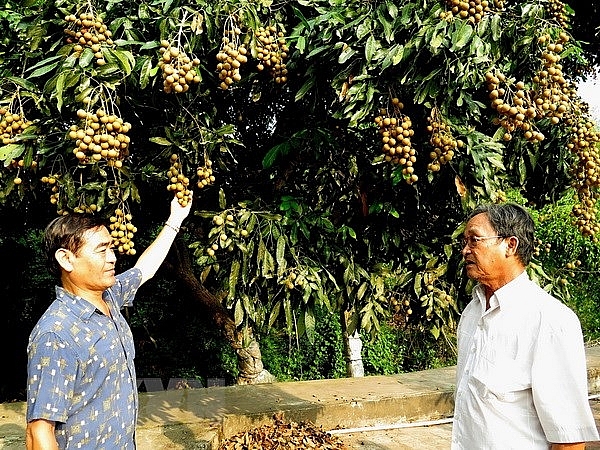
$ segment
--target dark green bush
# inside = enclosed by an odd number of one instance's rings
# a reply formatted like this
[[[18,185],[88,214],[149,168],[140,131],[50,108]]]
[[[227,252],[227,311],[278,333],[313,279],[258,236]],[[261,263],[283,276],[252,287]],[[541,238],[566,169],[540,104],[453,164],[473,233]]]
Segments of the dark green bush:
[[[540,241],[538,258],[549,278],[547,288],[575,311],[581,322],[584,335],[587,341],[597,341],[600,337],[600,244],[589,238],[583,237],[573,223],[573,219],[570,213],[575,201],[574,196],[568,195],[563,197],[557,202],[546,206],[538,213],[533,213],[538,223],[536,236]]]
[[[280,381],[289,381],[345,377],[345,366],[341,325],[338,317],[319,308],[316,315],[317,320],[315,339],[312,344],[305,338],[298,340],[273,329],[269,334],[260,339],[261,350],[265,367],[272,374]]]

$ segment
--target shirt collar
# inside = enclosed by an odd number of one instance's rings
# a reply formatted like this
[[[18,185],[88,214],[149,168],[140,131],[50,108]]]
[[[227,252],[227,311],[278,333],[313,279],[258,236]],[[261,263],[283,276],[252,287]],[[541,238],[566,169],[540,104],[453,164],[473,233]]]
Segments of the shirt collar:
[[[60,286],[56,286],[56,296],[57,300],[67,305],[74,314],[81,319],[86,321],[90,319],[96,310],[95,306],[86,300],[79,296],[72,294]]]
[[[516,294],[521,290],[523,285],[529,281],[529,277],[525,269],[521,274],[494,292],[489,300],[490,307],[488,311],[490,311],[498,307],[505,309],[510,308],[517,305],[514,298],[518,298]],[[481,283],[474,288],[474,296],[480,303],[482,307],[482,311],[485,311],[486,305],[485,288]]]

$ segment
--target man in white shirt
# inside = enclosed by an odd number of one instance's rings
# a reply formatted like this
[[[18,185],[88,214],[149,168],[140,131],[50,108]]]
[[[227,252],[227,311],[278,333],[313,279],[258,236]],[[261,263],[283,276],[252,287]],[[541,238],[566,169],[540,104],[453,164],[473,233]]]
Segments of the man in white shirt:
[[[534,249],[534,223],[527,211],[516,204],[478,206],[469,216],[464,234],[462,252],[468,277],[478,282],[472,293],[472,299],[463,312],[458,327],[458,356],[452,450],[490,450],[585,449],[585,442],[599,439],[588,399],[587,373],[583,338],[579,320],[571,310],[528,278],[526,270]]]

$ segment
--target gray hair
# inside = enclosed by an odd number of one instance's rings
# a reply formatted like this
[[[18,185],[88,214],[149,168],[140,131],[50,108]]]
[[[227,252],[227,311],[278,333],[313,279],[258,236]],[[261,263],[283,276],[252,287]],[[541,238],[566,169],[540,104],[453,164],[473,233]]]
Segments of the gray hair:
[[[479,214],[485,214],[498,235],[504,237],[514,236],[518,238],[517,256],[525,266],[530,263],[534,250],[534,231],[535,227],[533,219],[527,210],[522,206],[512,203],[504,204],[490,204],[477,206],[467,217],[467,221]]]

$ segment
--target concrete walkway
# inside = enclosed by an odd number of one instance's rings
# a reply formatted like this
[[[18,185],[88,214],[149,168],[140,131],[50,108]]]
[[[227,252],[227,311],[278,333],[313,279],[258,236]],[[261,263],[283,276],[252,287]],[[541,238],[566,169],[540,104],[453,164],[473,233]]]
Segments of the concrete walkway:
[[[372,376],[361,378],[291,382],[245,386],[236,386],[173,390],[140,394],[140,415],[138,425],[138,450],[177,449],[216,450],[223,439],[252,428],[269,423],[276,412],[283,412],[286,420],[309,421],[327,431],[332,431],[353,449],[372,450],[381,449],[449,449],[451,423],[423,427],[388,429],[389,426],[406,426],[407,423],[449,419],[453,413],[453,396],[455,367],[443,368],[390,376]],[[25,403],[0,403],[0,448],[8,450],[24,449]],[[600,394],[600,346],[587,348],[589,394]],[[374,431],[351,431],[362,427],[375,427]]]
[[[384,426],[366,430],[343,430],[339,433],[335,430],[331,432],[343,441],[349,449],[358,450],[449,450],[452,436],[452,424],[451,419],[437,421],[442,423],[430,424],[426,422],[406,423],[395,424],[395,426]],[[590,403],[595,419],[597,428],[600,432],[600,400],[595,396],[591,396]],[[586,450],[600,450],[600,441],[586,443]]]

